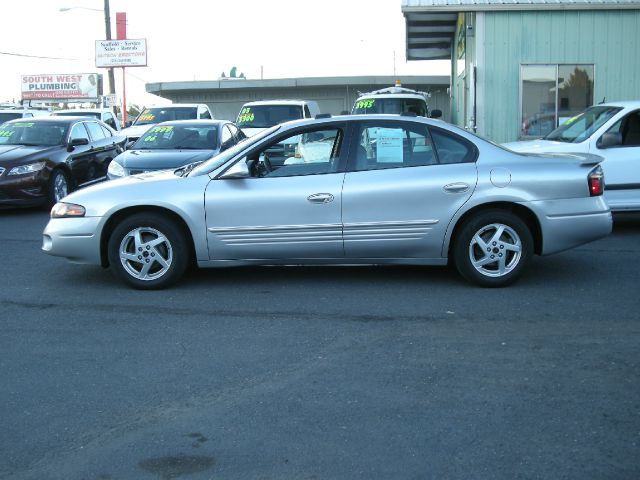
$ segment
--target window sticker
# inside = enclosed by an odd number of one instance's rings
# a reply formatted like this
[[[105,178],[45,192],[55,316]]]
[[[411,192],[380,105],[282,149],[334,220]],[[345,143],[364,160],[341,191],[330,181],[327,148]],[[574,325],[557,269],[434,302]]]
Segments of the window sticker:
[[[254,120],[255,116],[253,112],[252,113],[250,107],[246,107],[241,110],[241,111],[238,117],[238,122],[241,123],[246,123],[251,122]]]
[[[158,134],[169,133],[173,130],[174,126],[157,126],[152,128],[147,132],[150,133],[156,133]]]
[[[403,129],[383,128],[379,128],[376,133],[377,163],[399,163],[403,162]]]
[[[155,117],[155,115],[149,111],[145,111],[139,118],[138,121],[152,121]]]
[[[9,130],[0,130],[0,137],[4,138],[9,137],[10,137],[16,132]]]
[[[375,104],[375,99],[366,99],[364,100],[360,100],[356,102],[356,109],[371,109]]]
[[[29,128],[34,126],[34,124],[32,123],[14,123],[13,126],[16,127]]]

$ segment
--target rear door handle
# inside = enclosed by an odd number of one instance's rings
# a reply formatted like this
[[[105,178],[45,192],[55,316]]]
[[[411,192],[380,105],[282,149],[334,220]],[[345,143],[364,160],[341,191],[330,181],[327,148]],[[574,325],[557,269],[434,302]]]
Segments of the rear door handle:
[[[459,182],[458,183],[454,183],[446,185],[443,188],[444,191],[450,193],[462,193],[466,192],[469,188],[469,185],[465,183]]]
[[[312,203],[324,204],[332,202],[334,200],[334,196],[332,194],[328,193],[316,193],[318,194],[313,194],[307,197],[307,200]]]

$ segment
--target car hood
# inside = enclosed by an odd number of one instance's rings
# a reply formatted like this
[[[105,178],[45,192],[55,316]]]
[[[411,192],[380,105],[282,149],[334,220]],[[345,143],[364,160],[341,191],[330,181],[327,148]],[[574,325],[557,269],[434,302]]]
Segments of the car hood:
[[[165,169],[176,168],[193,162],[206,160],[217,154],[219,150],[128,150],[116,157],[116,161],[125,168],[150,170],[155,169]]]
[[[36,157],[45,156],[46,154],[60,149],[60,146],[34,146],[12,145],[2,145],[0,148],[0,165],[5,166],[12,164],[22,164],[26,161],[28,161]]]
[[[537,140],[523,141],[513,142],[502,144],[502,146],[516,152],[546,153],[547,152],[579,152],[588,150],[588,143],[577,144],[539,139]]]
[[[147,124],[143,125],[134,125],[123,129],[119,131],[119,134],[129,137],[138,138],[149,129],[155,125],[153,124]]]

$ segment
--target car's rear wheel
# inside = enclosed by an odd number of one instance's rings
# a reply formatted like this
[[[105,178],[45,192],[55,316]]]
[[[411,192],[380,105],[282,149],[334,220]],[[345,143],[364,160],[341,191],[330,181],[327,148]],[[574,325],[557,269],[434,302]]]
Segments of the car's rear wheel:
[[[71,191],[69,179],[64,170],[56,169],[51,174],[49,181],[49,189],[48,193],[49,199],[49,203],[51,206],[60,201]]]
[[[533,238],[530,230],[526,223],[513,213],[500,210],[490,210],[478,214],[468,219],[461,227],[454,241],[454,261],[457,269],[462,276],[469,281],[484,287],[501,287],[510,284],[520,276],[526,264],[533,255]]]
[[[117,225],[109,238],[108,247],[109,262],[116,275],[133,287],[139,289],[160,289],[168,286],[178,280],[184,272],[189,262],[190,251],[185,235],[178,225],[173,221],[155,213],[139,213],[126,218]]]

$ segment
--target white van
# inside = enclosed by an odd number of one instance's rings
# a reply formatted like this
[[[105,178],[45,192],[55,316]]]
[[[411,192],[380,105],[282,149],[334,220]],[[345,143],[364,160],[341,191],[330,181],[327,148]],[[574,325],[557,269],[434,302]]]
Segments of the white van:
[[[418,116],[437,118],[442,117],[442,113],[439,109],[429,112],[428,105],[429,93],[414,90],[402,87],[398,80],[395,86],[366,93],[360,94],[354,103],[351,114],[395,114],[412,113]]]
[[[207,104],[181,104],[175,103],[167,106],[154,106],[143,109],[133,122],[121,131],[122,134],[127,136],[129,142],[135,141],[151,127],[161,122],[179,120],[202,119],[213,119],[214,117]]]
[[[312,118],[321,113],[317,103],[318,102],[305,100],[264,100],[245,103],[240,110],[236,120],[236,125],[241,128],[244,134],[248,136],[254,135],[272,126],[289,121],[308,118]]]

